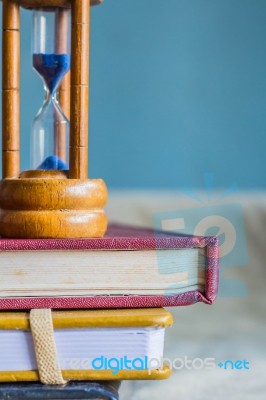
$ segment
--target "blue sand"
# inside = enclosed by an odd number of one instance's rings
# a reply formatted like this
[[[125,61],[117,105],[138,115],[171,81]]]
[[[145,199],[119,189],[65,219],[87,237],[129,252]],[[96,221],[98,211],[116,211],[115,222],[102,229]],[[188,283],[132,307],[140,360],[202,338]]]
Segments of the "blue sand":
[[[40,53],[38,54],[33,54],[33,66],[37,72],[41,75],[44,80],[46,85],[50,92],[50,93],[54,93],[55,90],[60,82],[62,78],[65,74],[70,68],[70,54],[46,54]]]
[[[68,170],[68,166],[60,159],[56,156],[48,156],[39,166],[37,169],[40,170]]]

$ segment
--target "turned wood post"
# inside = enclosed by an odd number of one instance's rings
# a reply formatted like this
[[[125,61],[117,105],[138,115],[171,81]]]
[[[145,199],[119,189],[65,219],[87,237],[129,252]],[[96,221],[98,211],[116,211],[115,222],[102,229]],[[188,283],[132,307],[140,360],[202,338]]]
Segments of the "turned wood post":
[[[70,115],[70,70],[63,78],[58,91],[58,98],[59,104],[64,113],[69,121]],[[55,144],[56,147],[55,152],[61,160],[65,162],[67,159],[67,151],[69,151],[69,143],[67,142],[66,127],[65,125],[60,124],[56,127],[55,132],[56,133]]]
[[[68,120],[70,120],[70,77],[71,73],[70,71],[63,77],[62,82],[59,88],[58,99],[60,106]]]
[[[69,49],[68,48],[68,42],[67,44],[68,38],[69,20],[68,9],[62,9],[58,9],[57,13],[56,28],[56,53],[67,53]],[[58,91],[58,98],[60,106],[69,121],[70,118],[70,70],[63,78]]]
[[[3,178],[7,178],[18,177],[20,172],[19,157],[20,113],[19,80],[20,68],[20,17],[19,4],[11,0],[3,0],[3,25],[2,68],[2,160]]]
[[[59,8],[56,14],[56,18],[55,41],[56,45],[55,47],[56,53],[68,53],[68,42],[69,16],[68,9]],[[67,155],[66,153],[69,149],[69,143],[67,143],[66,130],[65,124],[55,124],[55,147],[54,152],[62,161],[66,161]],[[69,121],[70,115],[70,72],[68,72],[63,78],[58,90],[58,98],[59,104],[65,115]]]
[[[69,177],[73,179],[87,179],[88,171],[88,100],[89,78],[89,41],[90,19],[90,0],[72,0],[71,5],[72,10],[71,33],[71,45],[72,49],[71,54],[71,95],[70,118],[70,166]]]

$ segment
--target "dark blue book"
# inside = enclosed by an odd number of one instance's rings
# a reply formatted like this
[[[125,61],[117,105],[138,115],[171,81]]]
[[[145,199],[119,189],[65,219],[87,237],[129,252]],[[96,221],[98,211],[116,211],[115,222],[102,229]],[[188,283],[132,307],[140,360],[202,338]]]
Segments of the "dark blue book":
[[[68,400],[90,399],[99,400],[119,400],[118,390],[120,385],[120,381],[110,382],[105,381],[101,382],[71,382],[65,385],[44,385],[40,383],[18,383],[6,384],[4,383],[0,384],[0,400],[59,400],[63,399]]]

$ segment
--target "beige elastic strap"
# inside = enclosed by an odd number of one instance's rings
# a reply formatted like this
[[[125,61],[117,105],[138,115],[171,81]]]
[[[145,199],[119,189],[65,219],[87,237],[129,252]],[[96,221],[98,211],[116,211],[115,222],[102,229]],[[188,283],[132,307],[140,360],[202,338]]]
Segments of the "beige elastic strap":
[[[51,309],[35,309],[30,311],[30,322],[32,335],[33,337],[35,353],[37,362],[40,379],[43,384],[49,384],[53,385],[60,384],[65,384],[66,382],[63,378],[59,363],[57,358],[56,343],[55,345],[54,333]]]

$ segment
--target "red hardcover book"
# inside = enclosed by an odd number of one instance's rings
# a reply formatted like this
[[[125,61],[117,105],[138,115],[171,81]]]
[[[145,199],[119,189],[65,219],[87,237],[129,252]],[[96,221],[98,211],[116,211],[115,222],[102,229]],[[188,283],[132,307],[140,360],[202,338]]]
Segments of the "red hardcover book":
[[[105,238],[88,239],[0,239],[0,310],[44,308],[62,309],[93,308],[134,308],[190,305],[200,301],[211,305],[217,296],[219,271],[219,247],[217,237],[199,237],[154,231],[150,229],[137,228],[111,224]]]

